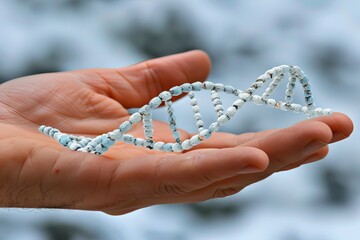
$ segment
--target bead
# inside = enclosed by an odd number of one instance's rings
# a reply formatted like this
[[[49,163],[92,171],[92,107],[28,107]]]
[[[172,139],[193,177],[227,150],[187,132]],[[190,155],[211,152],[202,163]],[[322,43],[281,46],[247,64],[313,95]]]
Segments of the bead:
[[[191,84],[192,86],[193,91],[200,91],[202,88],[203,84],[200,82],[195,82]]]
[[[134,143],[135,139],[134,136],[127,134],[126,133],[123,137],[124,142],[129,144]]]
[[[69,147],[70,150],[76,150],[82,147],[80,146],[82,145],[80,145],[76,143],[71,143],[71,145]]]
[[[198,145],[201,141],[201,139],[199,139],[199,135],[195,135],[191,137],[190,140],[190,144],[193,146]]]
[[[257,95],[253,95],[255,96],[252,96],[252,100],[255,104],[259,105],[263,103],[262,97]]]
[[[134,143],[135,146],[144,146],[145,144],[145,140],[141,138],[135,138]]]
[[[279,107],[279,109],[283,111],[287,111],[288,108],[287,103],[283,102],[282,102]]]
[[[159,98],[163,101],[167,101],[171,99],[172,96],[170,92],[168,91],[164,91],[159,94]]]
[[[237,99],[233,104],[233,106],[234,106],[238,109],[240,109],[245,102],[241,99]]]
[[[323,115],[329,115],[333,114],[334,111],[332,109],[328,108],[327,108],[323,110]]]
[[[43,133],[44,133],[44,130],[46,126],[45,125],[41,125],[38,130]]]
[[[199,137],[201,138],[205,138],[206,139],[210,137],[211,136],[211,132],[208,130],[206,129],[204,130],[199,133]]]
[[[123,133],[124,133],[131,129],[131,123],[128,121],[126,121],[122,123],[119,127],[120,131]]]
[[[183,92],[188,92],[192,90],[192,85],[189,83],[185,83],[181,85],[181,88]]]
[[[178,86],[176,86],[171,88],[170,88],[169,92],[170,90],[170,92],[173,96],[177,96],[181,94],[182,92],[182,88]]]
[[[231,118],[232,117],[236,114],[236,108],[232,106],[230,107],[226,110],[226,115]]]
[[[229,117],[225,115],[221,115],[217,120],[217,122],[221,125],[225,124],[226,122],[230,120],[230,118]]]
[[[172,145],[174,144],[171,143],[167,143],[163,145],[163,148],[165,152],[172,152]]]
[[[155,143],[154,143],[153,147],[154,149],[159,151],[162,150],[162,149],[165,144],[164,142],[157,142]]]
[[[206,82],[203,83],[205,89],[208,90],[212,90],[214,87],[214,83],[206,81]]]
[[[198,113],[200,110],[201,109],[197,106],[193,106],[192,109],[194,113]]]
[[[291,104],[290,106],[293,110],[296,114],[297,113],[301,112],[301,107],[303,107],[299,104]]]
[[[150,108],[154,109],[160,106],[160,105],[162,101],[160,98],[161,97],[154,97],[154,98],[150,100],[149,104]]]
[[[236,89],[232,86],[225,86],[224,88],[224,92],[229,93],[233,93],[235,90]]]
[[[211,132],[215,132],[219,130],[220,126],[221,125],[217,122],[213,122],[215,123],[210,124],[209,129]]]
[[[108,147],[112,146],[115,142],[115,140],[113,140],[107,136],[102,140],[102,145],[106,147]]]
[[[130,123],[133,124],[140,122],[142,119],[142,117],[140,113],[136,112],[137,113],[132,114],[129,119]]]
[[[121,129],[118,129],[114,130],[115,131],[109,133],[110,138],[114,139],[115,140],[120,140],[120,139],[123,135],[123,133],[119,130]]]
[[[140,108],[138,112],[143,115],[149,113],[150,111],[150,106],[148,105],[144,105],[144,106]]]
[[[224,85],[220,83],[215,83],[214,86],[216,91],[223,91],[224,89]]]
[[[65,146],[71,141],[71,140],[68,135],[64,134],[62,135],[61,136],[59,140],[60,144],[61,144]]]
[[[239,99],[240,98],[244,101],[249,101],[251,99],[251,95],[247,93],[242,93],[239,95]]]
[[[174,152],[181,152],[183,150],[180,143],[175,143],[172,148]]]
[[[188,139],[184,141],[183,142],[181,145],[181,146],[183,150],[187,150],[191,148],[193,146],[190,144],[190,140]]]

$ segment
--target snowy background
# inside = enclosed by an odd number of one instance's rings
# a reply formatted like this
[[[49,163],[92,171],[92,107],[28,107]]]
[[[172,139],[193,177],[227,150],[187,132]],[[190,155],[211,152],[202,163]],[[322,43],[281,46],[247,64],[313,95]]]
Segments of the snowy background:
[[[225,199],[218,199],[199,204],[169,205],[152,207],[122,216],[115,217],[95,212],[56,210],[0,209],[0,239],[43,240],[118,239],[131,240],[186,240],[245,239],[268,240],[360,240],[360,172],[359,149],[360,135],[356,128],[359,118],[360,82],[360,1],[350,0],[275,0],[271,1],[169,0],[138,1],[122,0],[0,0],[0,83],[17,77],[36,73],[94,67],[121,67],[143,60],[193,49],[202,49],[210,53],[214,66],[209,80],[233,85],[241,89],[248,87],[257,77],[269,68],[282,64],[291,64],[300,66],[310,78],[318,106],[331,108],[347,113],[355,122],[355,131],[349,139],[333,146],[326,160],[288,172],[279,173],[266,180],[247,188],[239,194]],[[301,115],[269,110],[261,107],[247,106],[222,130],[236,133],[288,126],[305,118]],[[194,130],[193,118],[179,116],[180,126],[188,130]],[[175,104],[175,109],[188,107],[188,102],[182,100]],[[210,109],[204,114],[208,120],[214,118],[214,111]],[[160,109],[155,115],[159,119],[166,117]]]

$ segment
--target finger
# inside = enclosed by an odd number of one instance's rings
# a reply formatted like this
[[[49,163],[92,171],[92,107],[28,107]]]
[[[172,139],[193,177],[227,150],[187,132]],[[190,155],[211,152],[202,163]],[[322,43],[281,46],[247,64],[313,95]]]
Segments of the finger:
[[[306,121],[319,121],[324,123],[328,125],[331,129],[333,133],[333,137],[330,143],[336,142],[344,139],[348,137],[349,137],[352,132],[354,127],[352,121],[349,117],[342,113],[337,112],[329,116],[325,116],[312,119]]]
[[[85,82],[91,86],[94,90],[110,97],[121,103],[126,108],[133,108],[140,107],[147,103],[161,92],[169,89],[174,86],[189,82],[202,81],[208,76],[211,66],[209,58],[203,51],[196,50],[188,52],[177,54],[147,61],[124,68],[116,69],[95,69],[80,71],[82,74],[95,76],[85,78]]]
[[[303,121],[289,128],[281,129],[261,138],[245,143],[244,146],[248,146],[257,147],[267,153],[271,161],[268,170],[274,172],[290,164],[309,156],[318,150],[326,146],[332,140],[332,132],[329,126],[323,122],[315,121]]]
[[[285,171],[293,169],[302,166],[300,165],[308,164],[313,162],[318,161],[325,158],[329,152],[329,146],[325,146],[325,147],[315,152],[309,156],[307,156],[304,158],[292,164],[288,165],[278,171]]]
[[[255,139],[266,135],[274,132],[276,130],[266,130],[260,132],[248,133],[237,135],[235,134],[218,132],[214,133],[211,138],[208,139],[201,144],[192,149],[209,148],[223,148],[234,147]],[[306,122],[313,121],[319,121],[324,123],[328,125],[331,129],[333,133],[333,137],[330,143],[336,142],[342,140],[350,135],[353,130],[353,124],[350,118],[345,115],[341,113],[334,113],[334,115],[315,118],[313,119],[305,120]],[[221,141],[218,140],[221,139]]]
[[[227,179],[219,181],[209,186],[194,192],[185,196],[182,200],[187,201],[200,201],[212,198],[225,197],[236,193],[247,186],[263,179],[291,164],[294,164],[302,159],[309,157],[326,146],[326,143],[330,141],[332,137],[331,129],[324,123],[316,121],[305,121],[295,125],[292,127],[278,130],[273,133],[249,142],[240,147],[249,146],[260,149],[266,153],[270,160],[269,165],[265,171],[261,172],[231,177]]]
[[[211,137],[200,144],[196,146],[191,149],[192,150],[207,148],[229,148],[238,146],[247,142],[266,135],[276,131],[277,130],[271,129],[273,130],[266,130],[259,132],[244,133],[239,135],[230,133],[221,132],[217,132],[213,133]],[[221,139],[221,141],[218,140]]]
[[[187,194],[195,190],[203,188],[213,183],[236,175],[254,172],[262,171],[267,167],[268,161],[266,154],[260,150],[248,146],[243,148],[200,150],[178,155],[169,155],[163,158],[151,161],[139,161],[133,160],[123,164],[122,169],[122,174],[117,174],[124,176],[135,176],[140,172],[142,176],[134,177],[131,183],[142,181],[140,185],[150,190],[154,195],[152,199],[158,201],[167,201],[165,197],[176,196]],[[162,196],[165,200],[159,200]]]

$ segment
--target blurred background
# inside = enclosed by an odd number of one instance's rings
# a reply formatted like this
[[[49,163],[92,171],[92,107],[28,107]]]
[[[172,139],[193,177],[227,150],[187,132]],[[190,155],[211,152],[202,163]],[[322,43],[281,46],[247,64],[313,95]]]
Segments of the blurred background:
[[[271,67],[283,64],[299,65],[310,78],[317,105],[344,112],[352,118],[356,126],[359,121],[360,75],[360,1],[350,0],[274,0],[270,1],[218,0],[155,0],[151,1],[141,0],[0,0],[0,82],[31,74],[95,67],[121,67],[148,59],[194,49],[202,49],[208,52],[213,61],[213,69],[209,80],[233,85],[241,89],[247,88],[261,74]],[[317,240],[360,239],[360,172],[359,149],[360,135],[356,130],[348,140],[332,145],[329,156],[323,161],[286,172],[275,174],[266,180],[251,186],[234,196],[198,204],[184,204],[157,206],[116,217],[97,212],[56,210],[0,209],[0,239],[13,240],[80,240],[84,239],[171,240],[255,239],[260,240]],[[249,104],[222,130],[237,133],[284,127],[304,119],[303,115],[277,111]],[[216,118],[212,107],[206,108],[207,96],[200,94],[200,98],[205,102],[202,108],[206,123]],[[195,130],[193,117],[178,115],[180,126],[190,131]],[[188,102],[184,98],[175,104],[175,110],[189,108]],[[156,119],[167,119],[164,111],[160,109],[155,114]],[[224,103],[231,103],[232,97],[224,96]]]

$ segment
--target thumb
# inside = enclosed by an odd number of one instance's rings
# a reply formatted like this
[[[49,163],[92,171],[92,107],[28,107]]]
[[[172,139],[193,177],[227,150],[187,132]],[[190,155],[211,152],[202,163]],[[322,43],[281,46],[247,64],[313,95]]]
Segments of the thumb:
[[[210,60],[208,56],[205,52],[198,50],[182,53],[145,61],[125,68],[103,69],[99,69],[81,70],[82,74],[88,75],[94,74],[99,77],[88,77],[85,82],[91,86],[95,91],[110,97],[119,102],[126,108],[135,108],[140,107],[148,103],[153,97],[157,96],[160,92],[165,91],[176,85],[180,85],[187,82],[203,81],[208,76],[211,66]]]

